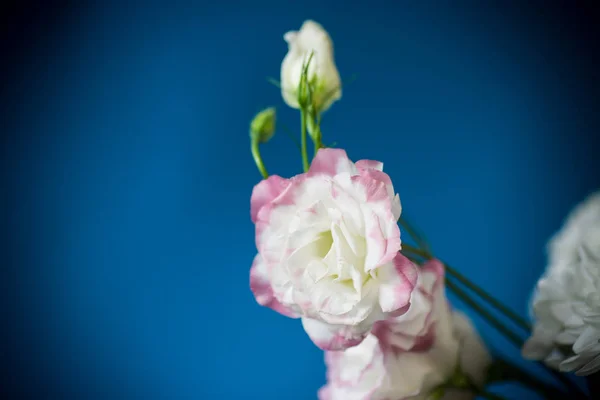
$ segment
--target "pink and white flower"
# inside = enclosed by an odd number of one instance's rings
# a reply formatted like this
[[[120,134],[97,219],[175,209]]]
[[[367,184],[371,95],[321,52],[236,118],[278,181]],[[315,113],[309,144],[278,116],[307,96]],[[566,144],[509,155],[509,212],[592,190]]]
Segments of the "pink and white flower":
[[[317,346],[326,350],[339,350],[358,345],[370,331],[376,322],[402,314],[408,310],[417,275],[417,267],[398,252],[401,248],[400,233],[397,222],[401,212],[400,200],[388,175],[384,173],[380,162],[364,160],[353,163],[342,149],[321,149],[313,161],[309,171],[289,179],[272,176],[256,185],[251,197],[251,217],[256,226],[256,245],[259,253],[251,271],[251,286],[258,302],[288,316],[302,318],[304,328]]]
[[[359,345],[341,352],[326,352],[325,358],[327,366],[327,383],[319,392],[319,400],[426,400],[436,387],[446,382],[453,375],[458,365],[476,386],[484,384],[486,371],[491,359],[483,343],[466,316],[458,312],[451,311],[439,277],[439,261],[426,267],[431,271],[424,273],[436,275],[423,280],[435,280],[434,284],[425,281],[421,287],[430,299],[427,306],[418,308],[412,318],[397,321],[393,331],[379,340],[375,334],[371,334]],[[476,396],[471,392],[448,389],[444,395],[445,400],[472,399]],[[414,338],[423,337],[420,333],[427,331],[432,332],[425,335],[431,338],[426,344],[416,346]],[[395,333],[402,337],[396,342],[390,337]],[[402,347],[411,348],[402,351]]]

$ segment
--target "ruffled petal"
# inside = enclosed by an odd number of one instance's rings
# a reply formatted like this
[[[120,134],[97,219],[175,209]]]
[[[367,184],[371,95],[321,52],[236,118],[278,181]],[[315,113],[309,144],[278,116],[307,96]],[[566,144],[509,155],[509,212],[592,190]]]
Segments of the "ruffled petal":
[[[274,295],[271,284],[266,264],[262,260],[261,255],[256,255],[253,262],[250,272],[250,287],[258,304],[268,307],[286,316],[293,318],[298,318],[299,316],[292,310],[286,307],[279,302]]]
[[[256,222],[258,214],[261,208],[275,199],[284,191],[289,184],[289,180],[276,175],[272,175],[258,183],[253,189],[251,197],[251,218],[252,222]]]
[[[362,331],[352,327],[338,326],[330,325],[311,318],[302,318],[302,324],[306,332],[317,347],[323,350],[334,351],[344,350],[351,347],[356,346],[362,342],[368,333],[368,331]]]
[[[352,174],[356,174],[356,168],[350,159],[349,159],[344,149],[323,148],[319,149],[311,164],[308,174],[312,176],[315,175],[325,175],[333,177],[338,174],[347,173]]]
[[[418,276],[418,269],[411,261],[400,253],[398,252],[391,265],[378,269],[378,276],[381,281],[379,296],[379,303],[383,312],[390,313],[409,305],[411,295],[416,285]]]

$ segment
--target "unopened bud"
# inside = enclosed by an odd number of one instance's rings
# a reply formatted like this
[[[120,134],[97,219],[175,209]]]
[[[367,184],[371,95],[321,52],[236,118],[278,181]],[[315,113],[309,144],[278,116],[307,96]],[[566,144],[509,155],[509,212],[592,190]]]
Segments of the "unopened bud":
[[[253,140],[256,140],[261,143],[265,143],[269,141],[273,136],[275,132],[276,110],[274,107],[270,107],[260,112],[255,116],[250,125],[250,135]]]

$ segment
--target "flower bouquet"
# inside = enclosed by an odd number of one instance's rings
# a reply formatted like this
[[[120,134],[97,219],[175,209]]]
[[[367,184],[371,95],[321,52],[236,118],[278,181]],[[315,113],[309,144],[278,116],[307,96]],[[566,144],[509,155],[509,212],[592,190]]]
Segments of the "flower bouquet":
[[[269,108],[256,115],[250,126],[251,152],[263,179],[252,189],[250,217],[255,226],[256,255],[250,271],[250,286],[258,303],[291,318],[298,318],[310,339],[325,352],[328,383],[317,392],[320,400],[367,400],[503,398],[489,390],[493,383],[514,381],[529,387],[547,399],[587,398],[585,391],[572,381],[567,372],[590,377],[600,369],[600,193],[591,197],[574,211],[563,229],[549,243],[549,266],[533,296],[532,308],[536,321],[534,327],[435,255],[422,235],[402,217],[402,207],[391,178],[384,170],[382,162],[371,160],[352,161],[344,150],[323,146],[320,116],[341,97],[341,80],[335,64],[331,38],[321,26],[313,21],[306,21],[298,32],[287,32],[284,37],[289,49],[281,65],[280,89],[286,105],[299,110],[301,127],[300,148],[303,171],[289,179],[269,174],[259,150],[275,133],[275,108]],[[556,377],[554,385],[540,380],[499,355],[491,354],[467,316],[452,307],[446,296],[446,287],[521,350],[525,358],[539,361]],[[516,332],[493,315],[491,308],[508,319],[522,332]],[[401,242],[401,229],[416,245]],[[313,156],[309,158],[308,141],[314,148]]]

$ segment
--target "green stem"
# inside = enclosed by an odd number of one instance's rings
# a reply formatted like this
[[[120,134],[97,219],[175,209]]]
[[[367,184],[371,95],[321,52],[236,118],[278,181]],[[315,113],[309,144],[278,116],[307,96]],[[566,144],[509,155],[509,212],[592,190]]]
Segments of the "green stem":
[[[313,119],[313,121],[317,121],[313,124],[316,125],[314,126],[315,132],[313,132],[312,136],[314,147],[314,156],[315,158],[320,148],[322,148],[322,132],[320,127],[321,121],[321,115],[322,114],[318,113],[316,118]]]
[[[264,179],[267,179],[269,175],[265,167],[260,153],[258,140],[253,140],[251,143],[251,152],[255,162],[260,172]]]
[[[399,221],[398,221],[401,227],[414,239],[418,246],[428,251],[428,247],[426,242],[424,238],[418,233],[414,227],[410,224],[402,217],[400,217]]]
[[[426,259],[430,259],[434,257],[428,252],[424,250],[417,248],[414,247],[403,242],[401,246],[402,246],[402,251],[405,251],[417,256],[419,256]]]
[[[318,140],[313,140],[314,144],[314,156],[312,157],[316,157],[317,154],[322,145],[321,141],[317,139]],[[320,127],[318,124],[315,129],[318,133],[318,136],[316,137],[320,137],[321,136],[321,132]]]
[[[559,381],[566,387],[567,387],[569,391],[578,395],[573,399],[586,399],[588,398],[582,390],[564,374],[549,367],[543,363],[539,362],[545,369],[551,373],[553,377],[554,377]]]
[[[523,345],[523,340],[504,325],[489,312],[471,298],[458,286],[450,280],[446,279],[446,286],[460,298],[466,304],[474,310],[486,320],[491,325],[502,334],[516,346],[521,349]],[[578,398],[585,398],[584,393],[565,375],[549,368],[544,365],[545,368],[559,381],[568,388],[571,393],[577,394]]]
[[[446,277],[445,285],[460,299],[480,315],[491,325],[502,334],[517,347],[521,348],[523,344],[523,340],[508,328],[499,320],[474,300],[462,289],[455,283],[447,278]],[[577,386],[565,375],[548,367],[544,363],[539,363],[559,381],[568,388],[571,393],[576,393],[579,397],[577,398],[585,398],[584,394],[578,386]],[[420,250],[418,255],[425,258],[428,258]],[[403,250],[406,250],[411,247],[403,244]],[[409,255],[409,260],[418,261],[410,256]]]
[[[495,358],[494,362],[488,372],[488,383],[507,381],[514,381],[532,389],[541,395],[546,399],[551,400],[560,400],[565,398],[565,393],[554,386],[547,384],[516,365],[501,358]],[[571,393],[576,394],[573,399],[585,398],[585,395],[575,386],[565,384],[571,391]]]
[[[446,286],[453,292],[466,304],[474,310],[486,320],[491,325],[495,328],[510,341],[519,348],[521,348],[523,344],[523,340],[509,329],[488,311],[470,297],[457,285],[453,281],[446,278]]]
[[[474,300],[459,286],[451,280],[446,277],[445,282],[446,286],[461,300],[484,318],[489,323],[507,338],[507,339],[520,348],[523,343],[522,339],[503,324],[500,320],[495,317],[487,310]],[[413,261],[418,261],[410,256],[407,257]],[[407,246],[403,244],[403,249],[405,251]]]
[[[531,325],[524,319],[511,310],[480,287],[469,281],[467,277],[466,277],[446,263],[444,263],[446,271],[452,276],[456,278],[463,285],[471,290],[480,297],[488,302],[493,307],[510,319],[518,326],[529,332],[531,331]]]
[[[463,285],[474,292],[477,295],[489,303],[493,307],[520,327],[528,332],[531,332],[531,325],[521,317],[507,307],[480,287],[473,283],[465,276],[449,265],[444,263],[447,273],[455,278]],[[403,249],[414,254],[422,257],[428,259],[432,258],[432,256],[429,252],[404,244],[402,244]]]
[[[303,168],[304,172],[307,172],[309,168],[308,156],[307,151],[307,136],[306,121],[307,113],[305,108],[301,108],[301,146],[302,158]]]

